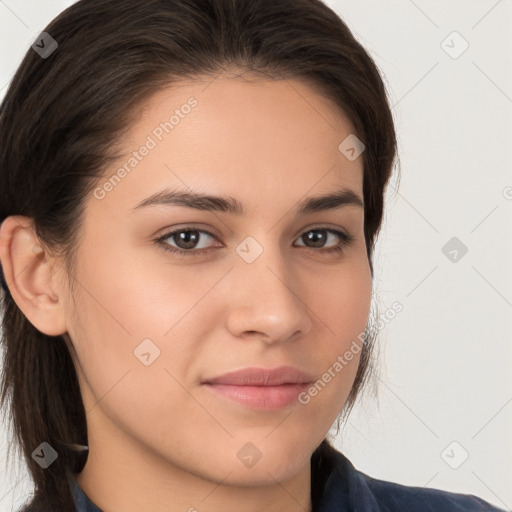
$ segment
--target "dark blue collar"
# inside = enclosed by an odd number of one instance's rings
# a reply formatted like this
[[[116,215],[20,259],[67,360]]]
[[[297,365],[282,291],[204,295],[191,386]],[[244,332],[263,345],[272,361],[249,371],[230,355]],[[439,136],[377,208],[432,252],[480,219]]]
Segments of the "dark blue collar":
[[[79,485],[76,479],[72,479],[71,484],[71,488],[75,503],[76,511],[79,512],[104,512],[96,506],[88,497]]]

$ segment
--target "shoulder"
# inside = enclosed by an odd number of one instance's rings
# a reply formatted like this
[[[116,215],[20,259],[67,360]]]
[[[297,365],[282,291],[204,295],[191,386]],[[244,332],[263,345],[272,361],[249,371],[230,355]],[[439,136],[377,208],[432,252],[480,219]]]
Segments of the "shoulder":
[[[406,511],[413,510],[417,512],[454,512],[458,511],[475,512],[500,512],[501,510],[480,498],[470,494],[464,494],[446,491],[438,489],[410,486],[377,479],[356,470],[356,472],[366,487],[375,497],[383,511]]]
[[[505,511],[473,495],[445,491],[438,489],[410,486],[374,478],[356,469],[344,455],[325,441],[316,450],[312,459],[312,490],[314,498],[314,512],[352,512],[364,510],[366,512],[477,512],[503,512]]]

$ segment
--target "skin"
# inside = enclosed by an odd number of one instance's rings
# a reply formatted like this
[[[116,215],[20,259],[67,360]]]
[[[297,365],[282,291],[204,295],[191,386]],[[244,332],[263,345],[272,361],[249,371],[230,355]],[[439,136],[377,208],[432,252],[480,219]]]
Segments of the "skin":
[[[331,192],[344,185],[362,197],[363,158],[349,161],[337,147],[354,129],[340,108],[303,82],[220,76],[158,91],[145,105],[123,146],[127,155],[141,146],[152,131],[193,95],[199,104],[103,199],[88,197],[76,271],[77,289],[72,298],[63,262],[40,248],[30,218],[10,216],[0,229],[0,258],[13,298],[33,325],[46,334],[69,336],[87,416],[90,457],[77,480],[91,500],[106,512],[115,510],[164,512],[185,511],[217,512],[235,509],[243,512],[310,511],[310,459],[314,450],[325,437],[347,399],[360,360],[357,354],[306,406],[296,402],[273,412],[251,409],[212,394],[200,384],[203,379],[250,366],[272,368],[289,363],[319,379],[367,326],[372,286],[363,230],[364,210],[354,205],[297,217],[293,209],[303,198]],[[249,212],[247,217],[175,206],[155,206],[133,211],[135,204],[169,186],[237,198]],[[169,231],[191,225],[211,232],[217,239],[201,233],[197,248],[212,248],[198,257],[177,257],[154,242]],[[301,236],[320,225],[348,232],[355,239],[342,253],[320,254]],[[147,367],[134,355],[134,349],[147,337],[161,350],[160,355]],[[249,235],[263,248],[263,253],[249,265],[235,249]],[[250,441],[263,455],[250,469],[236,455]],[[126,155],[106,170],[104,183],[126,160]],[[323,247],[334,247],[340,239],[330,234]],[[184,248],[176,237],[166,239],[173,248]]]

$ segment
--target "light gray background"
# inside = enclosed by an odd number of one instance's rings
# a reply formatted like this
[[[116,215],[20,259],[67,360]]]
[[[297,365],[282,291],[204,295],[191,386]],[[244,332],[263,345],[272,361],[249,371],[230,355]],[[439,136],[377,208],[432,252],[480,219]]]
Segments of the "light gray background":
[[[330,0],[326,3],[339,13],[377,62],[386,80],[397,125],[402,172],[399,190],[389,189],[385,220],[375,256],[376,288],[383,311],[398,300],[404,308],[381,332],[381,366],[379,402],[367,397],[354,411],[337,444],[359,469],[373,476],[406,484],[472,493],[511,511],[512,504],[512,385],[511,380],[512,244],[512,64],[512,0],[396,0],[392,1]],[[7,84],[28,47],[53,17],[74,2],[61,0],[0,0],[0,96],[4,95]],[[0,512],[16,510],[33,487],[22,464],[6,467],[6,426],[0,428]],[[469,250],[454,263],[441,250],[450,238],[457,237]]]

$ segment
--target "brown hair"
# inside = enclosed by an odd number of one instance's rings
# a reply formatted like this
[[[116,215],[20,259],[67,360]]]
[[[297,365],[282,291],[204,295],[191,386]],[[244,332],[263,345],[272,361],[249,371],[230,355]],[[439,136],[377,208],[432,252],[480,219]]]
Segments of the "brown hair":
[[[47,249],[61,253],[72,277],[85,200],[93,190],[109,162],[116,158],[115,147],[141,104],[162,87],[176,81],[217,74],[227,68],[258,73],[273,79],[297,78],[306,81],[341,108],[351,120],[358,138],[366,145],[363,157],[364,232],[373,279],[372,253],[382,220],[385,189],[391,174],[396,152],[396,136],[385,88],[375,63],[336,13],[319,0],[81,0],[62,12],[44,29],[59,45],[46,59],[30,47],[12,79],[0,107],[0,222],[12,214],[31,217],[38,237]],[[72,444],[87,445],[86,417],[67,336],[46,336],[28,321],[5,287],[2,294],[4,359],[2,370],[1,405],[8,408],[17,447],[21,451],[36,487],[30,510],[75,510],[67,479],[70,473],[80,473],[88,455],[73,449]],[[357,374],[343,413],[347,415],[374,368],[372,354],[376,333],[370,326],[367,330]],[[58,458],[45,470],[30,455],[43,441],[48,443],[58,452]]]

